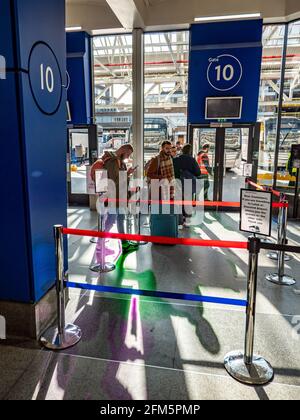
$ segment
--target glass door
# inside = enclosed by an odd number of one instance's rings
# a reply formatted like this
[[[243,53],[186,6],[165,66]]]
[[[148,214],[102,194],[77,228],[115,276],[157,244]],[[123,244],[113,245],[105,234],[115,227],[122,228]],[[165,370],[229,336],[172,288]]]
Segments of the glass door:
[[[248,160],[248,150],[249,128],[229,128],[224,130],[224,149],[222,157],[224,161],[223,184],[223,201],[230,202],[240,202],[240,190],[245,187],[244,165]]]
[[[192,127],[192,137],[194,152],[205,174],[207,190],[206,199],[211,201],[240,202],[240,190],[245,187],[245,182],[246,176],[244,172],[244,165],[248,163],[252,164],[252,179],[256,180],[257,173],[260,126],[258,123],[257,125],[237,126],[230,128],[219,127],[214,129],[209,126],[202,126]],[[201,154],[206,155],[204,163],[200,158]],[[202,164],[205,163],[206,169]]]
[[[67,158],[68,184],[69,205],[81,205],[88,206],[90,201],[88,187],[88,176],[90,167],[98,157],[98,150],[97,125],[89,125],[85,126],[73,126],[68,128],[68,154]]]
[[[193,129],[193,148],[195,156],[200,166],[202,176],[204,180],[205,186],[205,200],[215,201],[216,192],[215,191],[216,156],[216,129],[207,127]]]
[[[69,132],[70,162],[70,174],[71,194],[87,194],[87,172],[86,168],[89,163],[89,140],[88,129],[70,129]]]

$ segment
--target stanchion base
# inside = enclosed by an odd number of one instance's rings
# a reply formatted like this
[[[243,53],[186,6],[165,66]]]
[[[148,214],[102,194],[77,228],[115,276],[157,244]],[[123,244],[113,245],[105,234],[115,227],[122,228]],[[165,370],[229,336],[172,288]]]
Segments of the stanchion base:
[[[279,274],[270,274],[266,276],[266,280],[274,284],[285,286],[292,286],[296,284],[296,280],[293,278],[289,276],[285,275],[280,278],[278,275]]]
[[[267,254],[267,257],[272,260],[278,261],[278,252],[271,252]],[[285,262],[286,262],[290,261],[292,258],[291,256],[287,255],[286,254],[284,258]]]
[[[100,264],[91,265],[90,268],[90,269],[92,272],[101,273],[108,273],[115,270],[116,266],[114,264],[110,263],[107,263],[103,266]]]
[[[97,238],[91,238],[90,243],[95,244],[97,244],[98,240]]]
[[[244,360],[244,355],[242,351],[236,351],[228,354],[225,358],[225,367],[230,376],[242,383],[248,385],[264,385],[268,383],[273,379],[274,375],[273,370],[271,366],[266,360],[261,357],[257,356],[253,356],[253,360],[252,365],[247,365]]]
[[[50,350],[60,350],[67,349],[74,346],[80,341],[82,337],[82,333],[81,329],[77,326],[72,324],[69,324],[65,327],[64,334],[60,335],[59,336],[57,327],[53,327],[47,330],[40,340],[41,344],[46,348]]]

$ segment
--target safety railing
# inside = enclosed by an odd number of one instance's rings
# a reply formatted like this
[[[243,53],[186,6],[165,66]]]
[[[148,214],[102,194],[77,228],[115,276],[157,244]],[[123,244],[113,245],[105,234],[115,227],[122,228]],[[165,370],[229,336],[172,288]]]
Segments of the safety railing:
[[[289,204],[284,193],[277,191],[270,187],[266,187],[255,183],[249,179],[245,180],[248,185],[260,191],[266,191],[270,192],[279,199],[279,209],[277,229],[277,245],[288,245],[287,236],[288,210]],[[291,256],[287,255],[285,251],[283,250],[277,252],[273,250],[267,254],[269,258],[278,262],[277,265],[278,272],[269,274],[266,276],[266,280],[280,286],[291,286],[295,284],[296,280],[290,276],[285,274],[285,262],[291,261]],[[273,205],[274,208],[274,202]]]
[[[270,364],[263,358],[254,354],[254,341],[256,308],[258,261],[260,249],[275,250],[282,252],[288,251],[300,253],[300,247],[262,243],[259,238],[250,237],[248,242],[207,240],[188,238],[175,238],[157,237],[142,235],[133,235],[64,228],[58,224],[54,229],[56,256],[56,274],[57,310],[57,326],[48,330],[41,339],[41,343],[48,349],[59,350],[71,347],[78,343],[82,337],[81,329],[77,326],[72,324],[66,324],[65,307],[65,288],[76,288],[104,293],[146,296],[197,302],[207,302],[217,304],[238,306],[246,308],[246,324],[244,346],[244,351],[233,351],[225,357],[225,368],[231,376],[242,383],[254,385],[262,385],[271,381],[273,377],[273,370]],[[247,283],[247,300],[232,299],[191,294],[172,293],[159,291],[139,290],[117,287],[76,283],[66,281],[64,270],[64,235],[70,235],[121,240],[144,241],[149,243],[201,247],[240,249],[249,251],[249,265]]]

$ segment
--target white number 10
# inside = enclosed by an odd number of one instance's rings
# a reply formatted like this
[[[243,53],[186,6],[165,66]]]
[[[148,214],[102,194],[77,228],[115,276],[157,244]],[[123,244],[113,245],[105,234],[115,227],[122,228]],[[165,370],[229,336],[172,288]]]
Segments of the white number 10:
[[[229,81],[233,79],[234,75],[234,70],[233,66],[228,64],[223,68],[223,72],[221,65],[220,65],[216,67],[215,68],[217,72],[217,81],[221,81],[221,77],[223,76],[223,78],[225,81]]]
[[[44,71],[44,64],[41,64],[40,68],[41,76],[41,89],[44,90],[45,90],[45,85],[46,83],[46,87],[49,93],[52,93],[54,89],[54,76],[53,71],[49,65],[46,69],[46,71]]]

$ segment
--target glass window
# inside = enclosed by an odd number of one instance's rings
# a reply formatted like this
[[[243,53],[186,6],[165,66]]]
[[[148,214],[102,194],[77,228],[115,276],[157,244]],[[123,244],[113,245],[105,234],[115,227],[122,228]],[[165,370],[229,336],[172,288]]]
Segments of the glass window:
[[[286,189],[294,189],[296,170],[288,167],[288,161],[292,145],[295,144],[300,144],[300,21],[289,24],[288,29],[288,39],[286,61],[284,84],[284,92],[282,106],[282,121],[280,137],[278,165],[277,186]]]
[[[284,38],[285,25],[266,25],[263,30],[263,53],[261,77],[260,87],[259,108],[259,119],[262,123],[260,147],[259,160],[259,169],[258,178],[261,184],[273,185],[274,162],[276,145],[276,139],[277,121],[280,89],[281,67]]]
[[[99,36],[93,38],[94,72],[95,106],[95,112],[96,122],[98,126],[98,133],[99,155],[102,155],[104,150],[115,150],[124,144],[130,142],[130,131],[132,119],[132,34],[125,35]]]
[[[170,139],[175,142],[179,140],[184,144],[187,140],[187,105],[188,73],[189,51],[189,31],[178,31],[176,32],[150,33],[145,34],[144,38],[145,50],[145,126],[144,139],[145,159],[146,163],[153,156],[158,154],[162,140]]]

